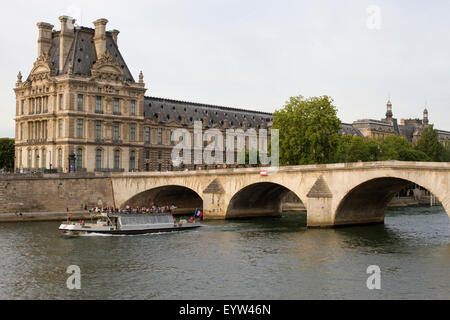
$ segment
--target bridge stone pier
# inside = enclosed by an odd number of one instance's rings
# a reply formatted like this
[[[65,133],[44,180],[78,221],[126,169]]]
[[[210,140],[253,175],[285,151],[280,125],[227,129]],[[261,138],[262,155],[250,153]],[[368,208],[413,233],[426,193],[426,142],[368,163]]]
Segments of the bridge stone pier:
[[[173,203],[191,212],[196,208],[203,208],[204,219],[226,219],[262,216],[281,216],[281,204],[283,196],[291,190],[307,207],[307,227],[329,227],[360,224],[383,223],[386,207],[396,193],[412,182],[425,188],[431,192],[441,201],[447,214],[450,214],[450,163],[436,163],[388,161],[384,162],[354,163],[279,167],[277,172],[269,172],[267,176],[260,175],[260,168],[221,169],[217,170],[174,172],[119,173],[111,175],[114,204],[119,207],[127,205],[147,205],[151,202],[163,205]]]

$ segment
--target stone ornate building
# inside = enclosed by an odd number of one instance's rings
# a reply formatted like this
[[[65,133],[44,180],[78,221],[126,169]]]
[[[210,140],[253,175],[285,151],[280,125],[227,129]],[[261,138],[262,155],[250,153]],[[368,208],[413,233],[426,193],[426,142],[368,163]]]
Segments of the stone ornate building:
[[[428,110],[425,108],[422,119],[401,119],[399,123],[396,118],[393,117],[392,104],[390,100],[388,100],[387,105],[386,118],[380,120],[368,119],[357,120],[350,124],[343,123],[341,127],[341,133],[346,134],[357,135],[362,137],[381,138],[392,135],[404,136],[409,142],[416,142],[420,137],[425,126],[429,125]],[[438,130],[437,129],[440,142],[445,144],[450,142],[450,131]]]
[[[204,129],[216,128],[222,132],[229,128],[267,128],[271,126],[272,115],[267,113],[145,96],[146,90],[142,72],[136,82],[118,48],[118,30],[106,31],[107,19],[99,19],[94,22],[95,29],[76,26],[74,18],[60,16],[61,30],[53,31],[53,25],[42,22],[38,23],[38,57],[28,77],[24,80],[20,72],[14,89],[16,97],[15,169],[35,170],[48,169],[88,171],[173,170],[170,155],[174,143],[170,138],[175,128],[185,128],[192,133],[195,121],[201,121]],[[187,168],[196,168],[192,164]]]

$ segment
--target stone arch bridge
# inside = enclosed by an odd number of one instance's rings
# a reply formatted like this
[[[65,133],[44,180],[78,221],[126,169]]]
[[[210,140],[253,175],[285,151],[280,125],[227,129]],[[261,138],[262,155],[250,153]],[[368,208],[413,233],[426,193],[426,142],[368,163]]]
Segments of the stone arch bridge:
[[[111,175],[114,203],[118,207],[129,205],[147,205],[152,201],[158,204],[168,204],[173,203],[190,209],[202,207],[205,219],[222,219],[277,215],[281,215],[281,200],[287,192],[292,191],[307,207],[307,226],[312,227],[329,227],[343,225],[382,223],[386,207],[396,193],[412,182],[425,188],[434,194],[442,203],[446,212],[450,217],[450,163],[433,163],[388,161],[384,162],[354,163],[279,167],[277,172],[260,175],[260,168],[221,169],[204,171],[125,173]]]

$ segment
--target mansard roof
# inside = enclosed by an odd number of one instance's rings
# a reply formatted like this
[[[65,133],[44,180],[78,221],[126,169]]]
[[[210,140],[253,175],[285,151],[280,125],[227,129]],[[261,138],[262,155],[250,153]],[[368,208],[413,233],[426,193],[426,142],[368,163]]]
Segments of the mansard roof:
[[[69,67],[72,69],[72,73],[76,75],[91,76],[91,69],[97,59],[94,41],[94,29],[83,27],[75,27],[75,37],[69,53],[69,56],[61,72],[59,70],[59,56],[60,52],[59,37],[60,31],[54,31],[52,35],[52,45],[49,52],[50,61],[54,67],[55,75],[63,75],[68,73]],[[135,82],[133,77],[124,60],[119,50],[117,45],[113,39],[111,32],[106,32],[106,43],[107,51],[120,65],[123,71],[123,81],[128,81]]]
[[[363,137],[362,133],[356,128],[351,124],[343,123],[341,123],[339,134],[343,135],[343,134],[347,135],[358,136]]]
[[[174,121],[188,125],[192,125],[194,121],[207,121],[206,126],[212,127],[216,125],[223,126],[227,120],[229,127],[242,127],[244,122],[247,122],[249,128],[259,128],[262,123],[266,123],[266,126],[270,126],[273,118],[271,113],[248,110],[212,105],[190,102],[154,97],[145,97],[144,104],[144,117],[151,118],[166,123]]]

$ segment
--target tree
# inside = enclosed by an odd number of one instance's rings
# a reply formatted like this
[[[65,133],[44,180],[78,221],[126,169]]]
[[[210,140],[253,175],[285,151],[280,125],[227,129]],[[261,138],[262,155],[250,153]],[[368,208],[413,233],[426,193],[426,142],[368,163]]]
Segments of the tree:
[[[365,162],[370,161],[377,161],[379,157],[380,152],[379,147],[377,140],[359,137],[359,136],[342,135],[339,140],[339,143],[336,154],[335,162],[356,162],[360,160]]]
[[[0,138],[0,169],[3,169],[9,171],[13,170],[14,166],[14,139],[4,138]]]
[[[443,145],[439,142],[438,137],[438,132],[434,129],[432,125],[426,126],[422,132],[421,137],[418,139],[416,149],[424,153],[433,161],[439,162],[442,161],[446,161],[446,150]]]
[[[301,95],[296,97],[292,97],[281,110],[274,111],[273,129],[279,129],[279,134],[280,164],[287,165],[325,163],[334,161],[336,152],[339,142],[339,131],[341,123],[337,116],[337,111],[336,107],[332,105],[333,100],[329,96],[312,97],[305,99]]]
[[[359,160],[364,162],[369,161],[384,161],[388,160],[411,161],[432,161],[424,152],[415,149],[412,143],[409,142],[403,137],[391,135],[384,138],[374,139],[346,135],[341,137],[336,156],[336,162],[355,162]]]
[[[446,141],[445,145],[444,143],[445,154],[444,161],[446,162],[450,162],[450,142],[448,141]]]
[[[379,160],[382,161],[390,160],[409,161],[431,161],[430,157],[429,157],[423,152],[414,148],[413,144],[407,141],[405,137],[390,135],[381,140],[380,141],[380,148],[381,152]]]

